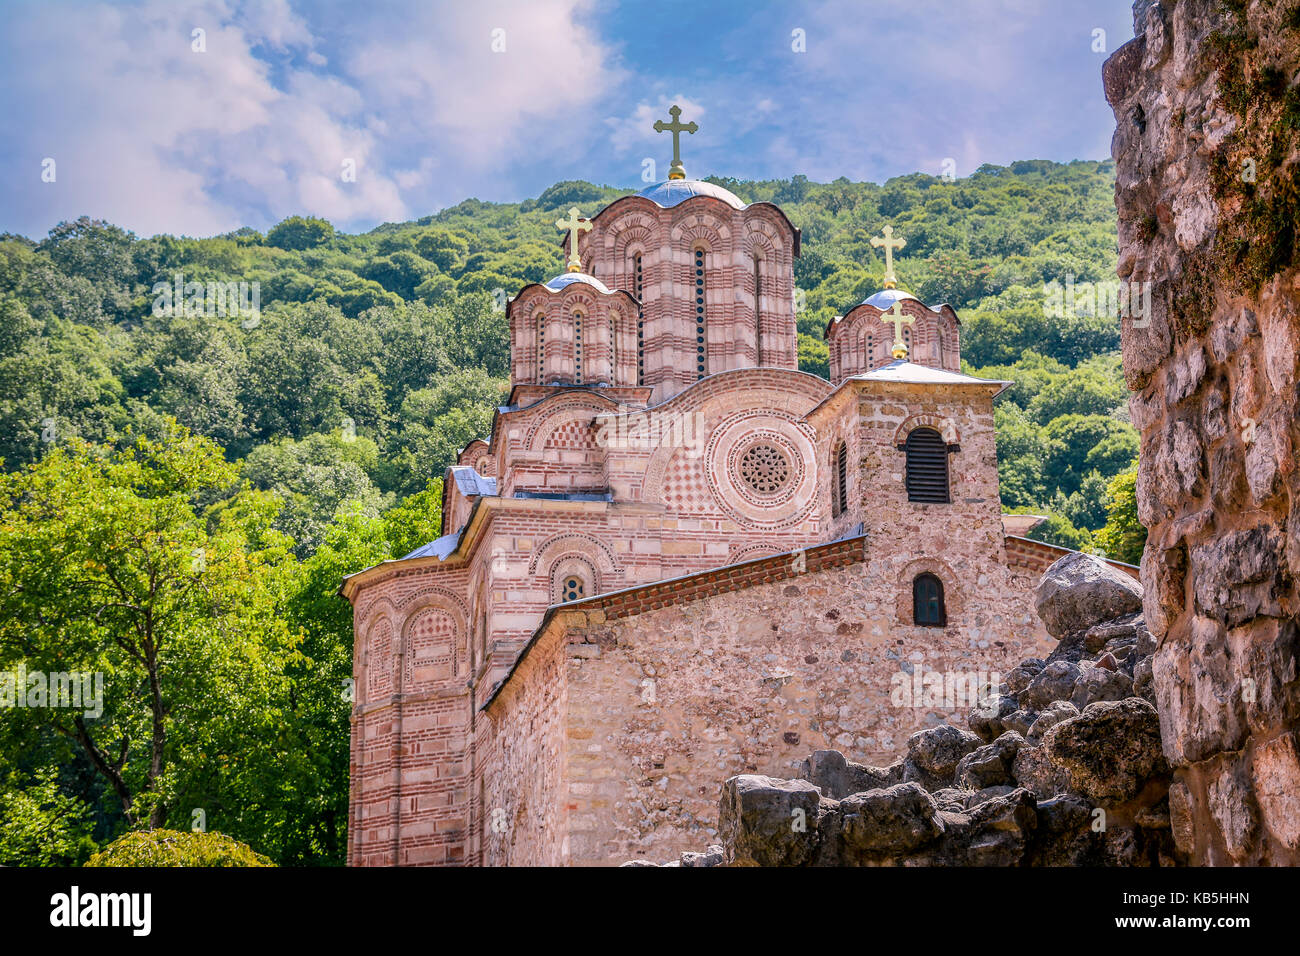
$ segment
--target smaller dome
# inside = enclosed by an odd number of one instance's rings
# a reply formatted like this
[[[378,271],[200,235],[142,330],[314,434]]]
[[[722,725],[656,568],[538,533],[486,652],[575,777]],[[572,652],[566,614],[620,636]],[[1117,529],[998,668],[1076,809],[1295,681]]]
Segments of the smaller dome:
[[[595,277],[579,272],[566,272],[545,283],[545,287],[552,291],[558,291],[571,284],[577,282],[587,284],[591,286],[601,293],[610,294],[611,290]]]
[[[738,210],[746,208],[746,204],[732,193],[724,188],[705,181],[684,180],[669,180],[653,185],[636,194],[654,202],[662,208],[670,208],[696,196],[707,196],[718,199]]]
[[[889,311],[896,301],[909,300],[920,301],[915,295],[899,289],[884,289],[863,300],[862,305],[870,305],[882,311]]]

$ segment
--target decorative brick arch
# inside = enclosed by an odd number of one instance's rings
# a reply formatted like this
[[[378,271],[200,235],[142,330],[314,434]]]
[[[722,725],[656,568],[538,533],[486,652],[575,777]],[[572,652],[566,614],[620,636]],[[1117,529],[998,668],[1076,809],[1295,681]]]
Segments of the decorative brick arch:
[[[940,434],[948,445],[960,445],[961,435],[956,422],[949,418],[928,414],[915,414],[910,416],[901,423],[895,431],[893,441],[895,448],[905,445],[908,436],[912,431],[923,427],[932,429]]]
[[[753,559],[772,556],[782,553],[781,549],[773,545],[767,544],[749,544],[733,548],[728,557],[727,564],[734,564]]]
[[[621,574],[623,570],[607,545],[592,536],[578,532],[564,532],[552,536],[544,541],[535,551],[529,565],[529,575],[535,574],[540,566],[545,566],[549,571],[561,557],[575,556],[587,558],[598,574]]]
[[[965,608],[967,596],[956,572],[945,562],[939,558],[927,556],[914,559],[901,568],[898,576],[895,609],[897,622],[905,626],[913,626],[913,587],[915,579],[920,575],[930,572],[942,582],[945,609],[949,628],[959,617]]]
[[[683,222],[675,225],[671,232],[672,243],[682,248],[693,249],[701,247],[710,254],[717,254],[726,250],[730,244],[730,230],[720,221],[708,221],[703,217],[698,217],[698,221]]]
[[[770,223],[762,219],[746,220],[741,246],[743,253],[751,259],[756,255],[760,258],[774,263],[783,248],[780,236],[776,234],[776,228]]]
[[[524,433],[523,446],[529,452],[542,452],[547,441],[556,430],[576,422],[587,421],[594,421],[596,415],[607,409],[601,405],[578,397],[556,402],[552,407],[544,410],[529,423]]]
[[[761,204],[752,204],[741,213],[746,239],[757,233],[765,237],[770,244],[774,252],[783,252],[792,247],[793,229],[784,216],[774,211],[774,207]]]

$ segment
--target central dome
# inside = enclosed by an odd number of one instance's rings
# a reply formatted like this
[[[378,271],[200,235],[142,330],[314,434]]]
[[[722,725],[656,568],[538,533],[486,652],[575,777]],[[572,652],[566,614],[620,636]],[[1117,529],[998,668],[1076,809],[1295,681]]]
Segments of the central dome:
[[[707,196],[718,199],[739,210],[746,208],[746,204],[727,189],[706,181],[681,179],[664,181],[651,186],[637,194],[650,200],[663,208],[670,208],[696,196]]]
[[[545,283],[545,287],[552,291],[558,291],[573,283],[583,283],[592,286],[599,292],[609,295],[610,291],[600,280],[581,272],[567,272],[556,277]]]
[[[899,289],[884,289],[863,300],[860,304],[872,306],[883,311],[889,311],[896,301],[913,300],[920,301],[915,295]]]

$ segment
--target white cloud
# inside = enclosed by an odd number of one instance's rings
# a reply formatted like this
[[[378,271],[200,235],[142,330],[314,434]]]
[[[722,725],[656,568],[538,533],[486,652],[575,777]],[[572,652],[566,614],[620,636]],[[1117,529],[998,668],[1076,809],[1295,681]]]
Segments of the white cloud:
[[[265,226],[294,213],[320,215],[342,225],[410,218],[438,177],[515,164],[520,153],[564,155],[575,138],[591,133],[583,114],[614,76],[607,53],[583,22],[584,0],[544,0],[522,4],[437,5],[414,0],[404,9],[358,5],[312,8],[313,29],[286,0],[209,0],[180,4],[163,0],[141,0],[131,4],[82,3],[57,16],[35,5],[10,12],[9,28],[0,40],[0,57],[10,65],[0,80],[0,95],[13,104],[0,119],[0,157],[8,168],[0,201],[10,227],[39,234],[60,219],[91,213],[145,234],[166,231],[205,235],[252,223]],[[48,155],[58,162],[57,183],[40,184],[40,161]],[[506,29],[506,53],[490,52],[491,29]],[[191,30],[204,29],[206,52],[191,50]],[[340,174],[346,159],[356,164],[356,182],[345,182]],[[447,182],[443,202],[463,197],[458,185]]]

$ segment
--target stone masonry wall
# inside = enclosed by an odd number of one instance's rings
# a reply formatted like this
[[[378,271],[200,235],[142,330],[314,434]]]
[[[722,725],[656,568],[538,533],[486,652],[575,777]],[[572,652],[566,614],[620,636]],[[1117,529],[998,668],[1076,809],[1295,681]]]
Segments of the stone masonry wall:
[[[1011,623],[1033,605],[1030,593],[975,588],[974,582],[956,581],[947,629],[911,626],[910,583],[897,556],[875,556],[868,545],[865,559],[840,567],[782,571],[777,580],[610,620],[594,612],[568,629],[567,643],[535,647],[520,667],[543,655],[548,669],[562,660],[566,718],[563,780],[567,834],[565,862],[577,865],[613,864],[636,858],[663,859],[711,842],[717,826],[716,783],[739,772],[791,776],[810,750],[834,747],[860,761],[889,762],[917,729],[965,719],[966,707],[937,693],[912,701],[892,697],[902,675],[934,675],[1005,672],[1024,657],[1043,657],[1049,644],[1040,626],[1029,632]],[[487,710],[532,726],[541,712],[517,713],[518,704],[498,699]],[[1004,639],[981,643],[971,635],[978,622],[989,624]],[[519,767],[490,768],[492,776],[519,777]],[[488,790],[504,794],[507,819],[517,812],[501,785]],[[907,594],[905,611],[897,597]]]
[[[1293,0],[1271,3],[1139,0],[1135,8],[1135,38],[1106,61],[1106,95],[1114,111],[1121,280],[1152,283],[1151,313],[1145,321],[1124,320],[1122,339],[1133,421],[1141,432],[1138,515],[1150,533],[1142,564],[1146,623],[1159,641],[1153,667],[1164,752],[1176,772],[1169,803],[1181,849],[1197,864],[1300,864],[1300,592],[1300,466],[1300,246],[1300,6]]]

